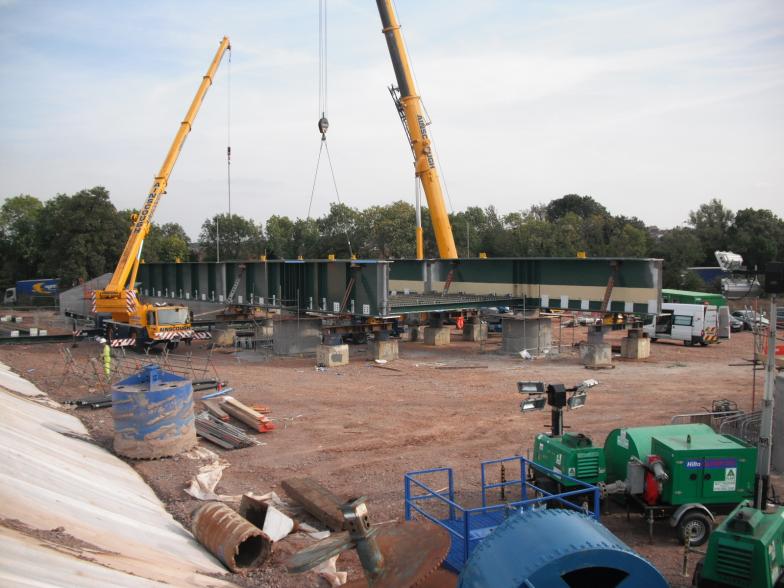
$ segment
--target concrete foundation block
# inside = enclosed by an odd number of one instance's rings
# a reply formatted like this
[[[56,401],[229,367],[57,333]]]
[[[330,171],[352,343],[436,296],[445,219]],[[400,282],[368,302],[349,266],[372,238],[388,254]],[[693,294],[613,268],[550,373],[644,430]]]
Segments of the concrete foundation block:
[[[273,333],[273,350],[276,355],[298,355],[315,353],[317,348],[321,343],[321,319],[293,319],[276,321]]]
[[[220,329],[216,329],[213,333],[213,345],[217,347],[230,347],[234,345],[236,334],[236,329],[230,328],[224,328]]]
[[[422,338],[421,327],[417,326],[408,326],[406,330],[402,333],[401,338],[402,340],[411,342],[420,341]]]
[[[368,342],[368,353],[372,359],[377,359],[391,361],[398,359],[399,355],[399,343],[397,339],[390,339],[388,340],[376,340]]]
[[[542,353],[545,349],[549,349],[552,343],[552,323],[550,318],[514,318],[502,318],[502,351],[506,353],[518,353],[526,349],[532,356]]]
[[[316,356],[317,365],[328,367],[337,367],[349,364],[349,347],[347,344],[335,345],[324,345],[322,344],[317,347]]]
[[[586,366],[593,367],[607,366],[612,365],[612,347],[609,343],[595,344],[586,344],[584,343],[580,345],[580,355],[581,363]]]
[[[466,323],[463,328],[463,341],[475,341],[486,340],[488,335],[488,328],[487,323],[484,322],[480,323]]]
[[[424,328],[424,342],[426,345],[441,346],[449,345],[451,341],[451,327],[432,327],[428,326]]]
[[[650,357],[650,339],[646,337],[624,337],[621,342],[621,356],[628,359],[644,359]]]

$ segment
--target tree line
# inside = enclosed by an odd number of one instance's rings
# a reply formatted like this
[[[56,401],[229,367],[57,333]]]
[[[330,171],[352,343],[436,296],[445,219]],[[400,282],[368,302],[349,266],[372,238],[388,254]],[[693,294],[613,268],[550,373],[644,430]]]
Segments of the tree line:
[[[733,212],[716,198],[692,210],[681,225],[664,231],[637,218],[613,214],[591,196],[571,194],[520,211],[501,213],[494,207],[471,207],[449,215],[460,257],[476,257],[481,252],[493,257],[574,256],[582,250],[589,256],[655,257],[664,259],[664,287],[698,289],[716,287],[702,283],[687,267],[715,265],[714,250],[730,250],[742,254],[748,266],[762,269],[767,261],[784,259],[784,221],[770,210],[748,208]],[[415,257],[415,207],[401,200],[390,204],[359,209],[336,203],[322,217],[306,219],[272,215],[262,223],[239,215],[219,214],[205,220],[195,243],[179,223],[153,224],[144,245],[142,258],[146,261],[248,260],[265,256],[269,259],[347,257],[390,259]],[[99,186],[70,195],[59,194],[45,202],[31,195],[10,196],[0,208],[0,285],[35,277],[58,277],[67,285],[113,271],[128,237],[133,210],[116,210],[106,189]],[[437,257],[437,249],[427,209],[422,212],[426,256]]]

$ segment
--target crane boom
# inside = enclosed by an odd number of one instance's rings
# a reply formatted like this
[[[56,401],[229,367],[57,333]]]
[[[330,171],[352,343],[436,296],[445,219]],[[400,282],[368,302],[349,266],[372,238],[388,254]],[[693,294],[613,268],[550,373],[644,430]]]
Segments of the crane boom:
[[[446,208],[440,181],[427,131],[427,125],[420,97],[417,92],[411,68],[397,17],[391,0],[376,0],[398,87],[393,93],[401,118],[404,123],[414,157],[415,172],[424,189],[432,221],[440,257],[444,259],[453,259],[458,257],[453,235]],[[417,258],[423,259],[422,230],[417,227]]]
[[[224,37],[221,42],[213,60],[197,91],[184,119],[181,123],[164,161],[153,183],[143,207],[134,222],[130,235],[111,279],[99,297],[110,298],[119,296],[127,289],[133,290],[143,242],[150,229],[152,217],[161,197],[165,192],[170,175],[204,98],[212,82],[223,56],[230,47],[229,37]]]

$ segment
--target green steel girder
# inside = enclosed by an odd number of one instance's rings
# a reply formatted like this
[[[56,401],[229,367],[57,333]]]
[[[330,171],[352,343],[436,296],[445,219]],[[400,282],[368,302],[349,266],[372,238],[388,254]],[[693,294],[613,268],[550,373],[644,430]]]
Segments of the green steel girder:
[[[189,300],[222,302],[230,291],[242,263],[246,266],[234,303],[330,314],[342,312],[356,317],[499,306],[520,306],[596,312],[600,310],[609,283],[613,283],[608,310],[619,313],[652,314],[660,310],[661,299],[662,261],[657,259],[617,258],[502,258],[496,259],[420,260],[285,260],[173,263],[144,263],[139,268],[140,295]],[[409,303],[398,293],[421,298],[417,303]]]

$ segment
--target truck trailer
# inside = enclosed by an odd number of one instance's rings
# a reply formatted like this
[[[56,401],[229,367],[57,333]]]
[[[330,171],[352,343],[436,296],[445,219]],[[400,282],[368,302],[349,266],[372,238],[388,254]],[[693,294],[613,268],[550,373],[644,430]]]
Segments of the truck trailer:
[[[59,282],[59,278],[44,278],[37,279],[17,281],[14,287],[7,288],[5,291],[3,304],[13,306],[55,306],[58,299]]]

